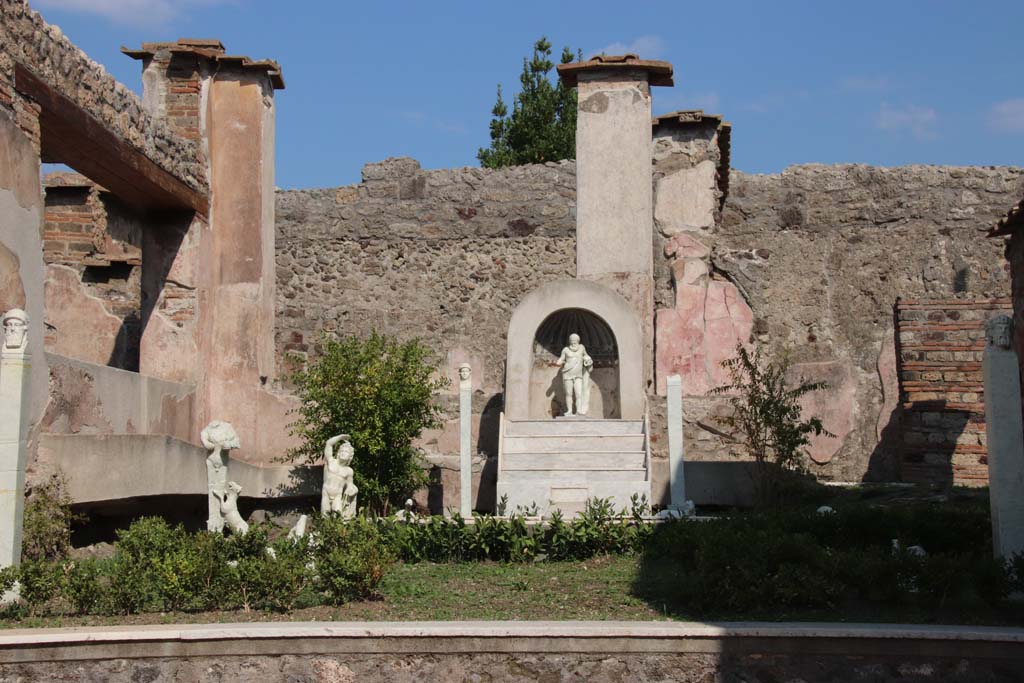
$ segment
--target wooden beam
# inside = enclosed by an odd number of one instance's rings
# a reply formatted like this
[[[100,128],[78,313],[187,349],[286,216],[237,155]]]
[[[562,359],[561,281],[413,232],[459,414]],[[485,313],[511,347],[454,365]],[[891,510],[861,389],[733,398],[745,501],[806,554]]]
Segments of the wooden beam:
[[[208,193],[198,191],[160,166],[129,142],[98,121],[82,107],[55,89],[22,64],[15,63],[15,88],[38,103],[41,108],[40,118],[42,157],[61,161],[104,187],[129,204],[141,210],[193,210],[205,216],[209,211]]]

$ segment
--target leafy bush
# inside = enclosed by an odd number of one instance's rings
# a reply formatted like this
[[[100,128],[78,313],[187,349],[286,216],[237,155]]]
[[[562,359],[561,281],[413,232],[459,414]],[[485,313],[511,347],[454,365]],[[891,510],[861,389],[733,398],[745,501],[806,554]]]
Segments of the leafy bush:
[[[66,557],[71,547],[71,525],[79,518],[71,509],[71,500],[66,491],[66,481],[61,473],[57,473],[30,489],[24,511],[22,545],[22,558],[28,561],[58,559]]]
[[[290,453],[290,458],[318,462],[327,439],[339,433],[349,434],[355,455],[352,464],[361,505],[375,512],[386,513],[390,506],[398,504],[427,482],[420,452],[411,444],[423,430],[440,426],[441,408],[433,402],[434,394],[448,385],[449,380],[438,376],[436,356],[418,340],[400,342],[374,332],[366,339],[350,336],[339,340],[323,339],[323,354],[292,376],[301,405],[291,431],[302,443]]]
[[[827,388],[824,382],[807,382],[800,378],[795,387],[789,388],[788,375],[790,367],[788,356],[772,360],[765,357],[759,346],[752,354],[740,343],[735,357],[723,361],[722,366],[730,373],[730,384],[714,388],[711,392],[719,394],[736,393],[729,400],[733,413],[719,420],[737,433],[748,454],[755,460],[755,497],[759,505],[778,503],[779,489],[785,471],[802,471],[810,435],[828,434],[819,418],[802,419],[799,399],[807,393]]]
[[[933,611],[950,606],[967,606],[969,612],[1001,606],[1017,584],[1014,563],[992,559],[990,529],[986,510],[949,509],[938,506],[886,509],[855,505],[825,516],[807,511],[763,512],[733,515],[700,523],[669,522],[656,530],[646,547],[636,591],[663,604],[672,604],[692,618],[780,618],[816,610],[834,610],[853,605]],[[924,556],[906,550],[913,544],[926,548]]]
[[[315,564],[321,589],[328,604],[340,605],[353,600],[368,598],[375,594],[379,584],[393,560],[393,556],[376,524],[362,517],[344,522],[337,514],[318,518],[315,530],[317,541],[314,548]]]
[[[652,532],[653,524],[642,518],[647,509],[645,500],[634,500],[630,510],[615,512],[608,499],[591,499],[577,518],[567,522],[556,510],[547,524],[528,524],[524,515],[519,512],[506,517],[475,515],[471,524],[457,515],[405,522],[391,519],[379,520],[378,524],[388,545],[399,559],[406,562],[430,561],[435,562],[487,561],[521,562],[539,559],[562,560],[581,560],[604,554],[633,554],[639,552]]]

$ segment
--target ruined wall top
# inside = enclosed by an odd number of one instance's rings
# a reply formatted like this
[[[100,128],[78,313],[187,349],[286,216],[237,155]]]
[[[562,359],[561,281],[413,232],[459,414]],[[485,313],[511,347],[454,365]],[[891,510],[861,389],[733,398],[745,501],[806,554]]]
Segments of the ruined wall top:
[[[226,66],[236,70],[266,73],[274,90],[285,89],[285,84],[280,66],[275,60],[253,60],[246,56],[238,55],[227,55],[224,45],[217,39],[180,38],[175,42],[153,42],[143,43],[141,48],[136,50],[121,48],[122,53],[132,58],[147,62],[154,57],[160,59],[169,59],[174,56],[191,55],[205,59],[219,67]]]
[[[200,162],[196,142],[183,139],[173,133],[164,122],[153,119],[144,110],[138,96],[114,78],[63,35],[58,27],[48,24],[22,0],[15,0],[1,4],[0,11],[0,94],[12,93],[15,62],[20,63],[59,92],[79,105],[106,128],[136,147],[160,167],[193,189],[205,193],[207,184],[205,168]],[[0,108],[10,108],[9,98],[0,97]]]
[[[645,73],[649,84],[653,86],[673,86],[673,68],[670,62],[657,60],[643,60],[637,54],[614,55],[601,55],[593,56],[590,60],[557,65],[557,71],[563,83],[568,87],[576,87],[581,74],[589,74],[597,72],[639,72]]]

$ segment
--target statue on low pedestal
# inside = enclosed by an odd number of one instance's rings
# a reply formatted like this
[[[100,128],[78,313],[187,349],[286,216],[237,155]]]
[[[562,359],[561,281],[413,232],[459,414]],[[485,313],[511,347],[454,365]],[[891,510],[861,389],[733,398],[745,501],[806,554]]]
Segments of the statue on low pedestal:
[[[586,415],[589,408],[589,377],[593,364],[593,360],[587,353],[585,348],[580,342],[580,336],[574,333],[569,336],[569,345],[563,348],[559,358],[553,365],[561,368],[565,399],[565,416],[572,415],[574,406],[576,415]]]
[[[325,458],[321,507],[321,514],[325,515],[331,512],[339,512],[344,519],[355,517],[358,489],[354,483],[354,471],[350,466],[354,454],[354,450],[345,433],[329,438],[325,446],[324,453]],[[334,445],[341,442],[336,451]]]
[[[222,501],[227,492],[228,479],[228,450],[240,448],[240,441],[231,424],[220,420],[213,420],[201,431],[201,441],[204,447],[211,451],[206,460],[208,479],[208,531],[219,532],[223,530],[225,520],[221,512]]]

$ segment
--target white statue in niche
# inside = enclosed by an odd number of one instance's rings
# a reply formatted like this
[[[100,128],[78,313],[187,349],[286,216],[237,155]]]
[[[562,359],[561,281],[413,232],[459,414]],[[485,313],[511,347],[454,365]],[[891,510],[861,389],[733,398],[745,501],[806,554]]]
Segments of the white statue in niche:
[[[228,451],[240,447],[240,441],[231,424],[220,420],[213,420],[201,431],[201,441],[204,447],[211,451],[206,460],[208,479],[208,530],[212,532],[221,532],[224,526],[225,519],[222,513],[222,501],[228,490]]]
[[[26,312],[19,308],[14,308],[5,313],[2,320],[4,331],[4,350],[24,350],[27,345],[29,318]]]
[[[565,416],[572,415],[574,406],[576,415],[586,415],[589,408],[589,376],[594,361],[587,353],[585,348],[580,342],[580,336],[574,333],[569,335],[569,345],[562,350],[559,359],[553,364],[561,369],[565,398]]]
[[[1013,319],[1006,315],[997,315],[987,320],[985,324],[986,340],[989,345],[1006,350],[1011,348],[1013,332]]]
[[[358,490],[354,483],[354,470],[349,466],[355,453],[347,434],[341,434],[328,439],[324,451],[325,460],[321,506],[321,514],[325,515],[331,512],[340,513],[342,517],[348,519],[355,516]],[[342,443],[335,449],[334,447],[338,442]]]
[[[242,534],[247,533],[249,527],[238,511],[237,502],[239,495],[242,490],[242,486],[233,481],[227,483],[226,488],[223,492],[218,494],[221,516],[233,533]]]

